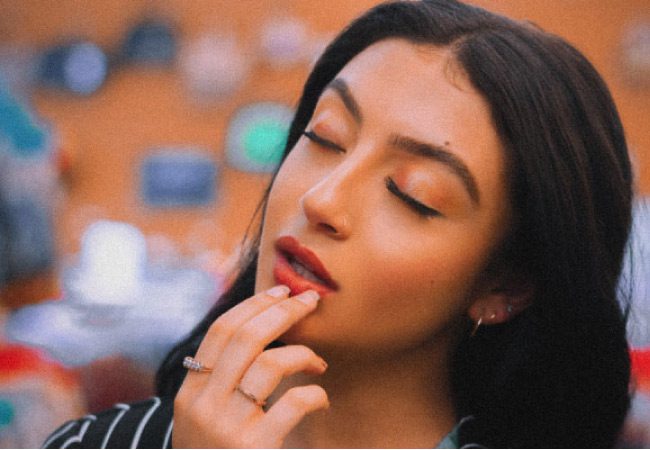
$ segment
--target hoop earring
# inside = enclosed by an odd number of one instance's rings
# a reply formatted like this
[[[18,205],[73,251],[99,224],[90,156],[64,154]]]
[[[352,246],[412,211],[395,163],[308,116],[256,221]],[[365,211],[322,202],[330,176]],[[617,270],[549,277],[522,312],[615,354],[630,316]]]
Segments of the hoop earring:
[[[482,323],[482,316],[481,316],[476,323],[470,335],[470,337],[474,337],[477,331],[481,325]]]

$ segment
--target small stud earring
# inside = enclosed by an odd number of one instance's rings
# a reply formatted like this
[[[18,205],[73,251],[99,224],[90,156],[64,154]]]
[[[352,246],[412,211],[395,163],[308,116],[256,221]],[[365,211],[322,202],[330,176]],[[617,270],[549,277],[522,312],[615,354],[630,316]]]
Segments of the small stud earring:
[[[482,317],[480,317],[476,323],[471,333],[470,337],[474,337],[477,331],[482,323]]]

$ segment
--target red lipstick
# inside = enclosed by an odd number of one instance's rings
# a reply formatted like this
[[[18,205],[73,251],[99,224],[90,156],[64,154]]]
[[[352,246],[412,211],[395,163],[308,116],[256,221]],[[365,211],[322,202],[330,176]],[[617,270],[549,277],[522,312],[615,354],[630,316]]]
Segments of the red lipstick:
[[[323,264],[314,252],[304,246],[295,238],[291,236],[282,236],[275,242],[275,248],[277,252],[273,272],[276,283],[287,285],[291,290],[293,296],[310,289],[314,290],[323,296],[339,289],[337,283],[333,280]]]

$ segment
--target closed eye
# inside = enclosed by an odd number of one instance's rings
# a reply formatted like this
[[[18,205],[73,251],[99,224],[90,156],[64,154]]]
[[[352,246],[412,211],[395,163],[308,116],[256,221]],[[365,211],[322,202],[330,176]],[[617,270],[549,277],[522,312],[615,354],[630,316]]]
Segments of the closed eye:
[[[310,130],[306,130],[302,133],[306,138],[318,145],[335,151],[341,153],[345,153],[345,149],[339,145],[329,140],[324,138]]]
[[[425,205],[414,198],[401,191],[394,181],[390,177],[386,177],[385,182],[387,188],[389,192],[390,192],[405,203],[418,214],[424,217],[434,217],[441,216],[440,212],[432,208]]]

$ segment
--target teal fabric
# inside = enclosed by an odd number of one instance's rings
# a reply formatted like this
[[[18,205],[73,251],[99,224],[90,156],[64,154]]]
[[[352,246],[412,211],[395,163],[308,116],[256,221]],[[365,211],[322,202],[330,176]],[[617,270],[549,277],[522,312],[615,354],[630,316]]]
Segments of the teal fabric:
[[[458,431],[460,423],[459,422],[452,430],[438,445],[436,448],[441,449],[458,449],[459,447],[458,435]]]

